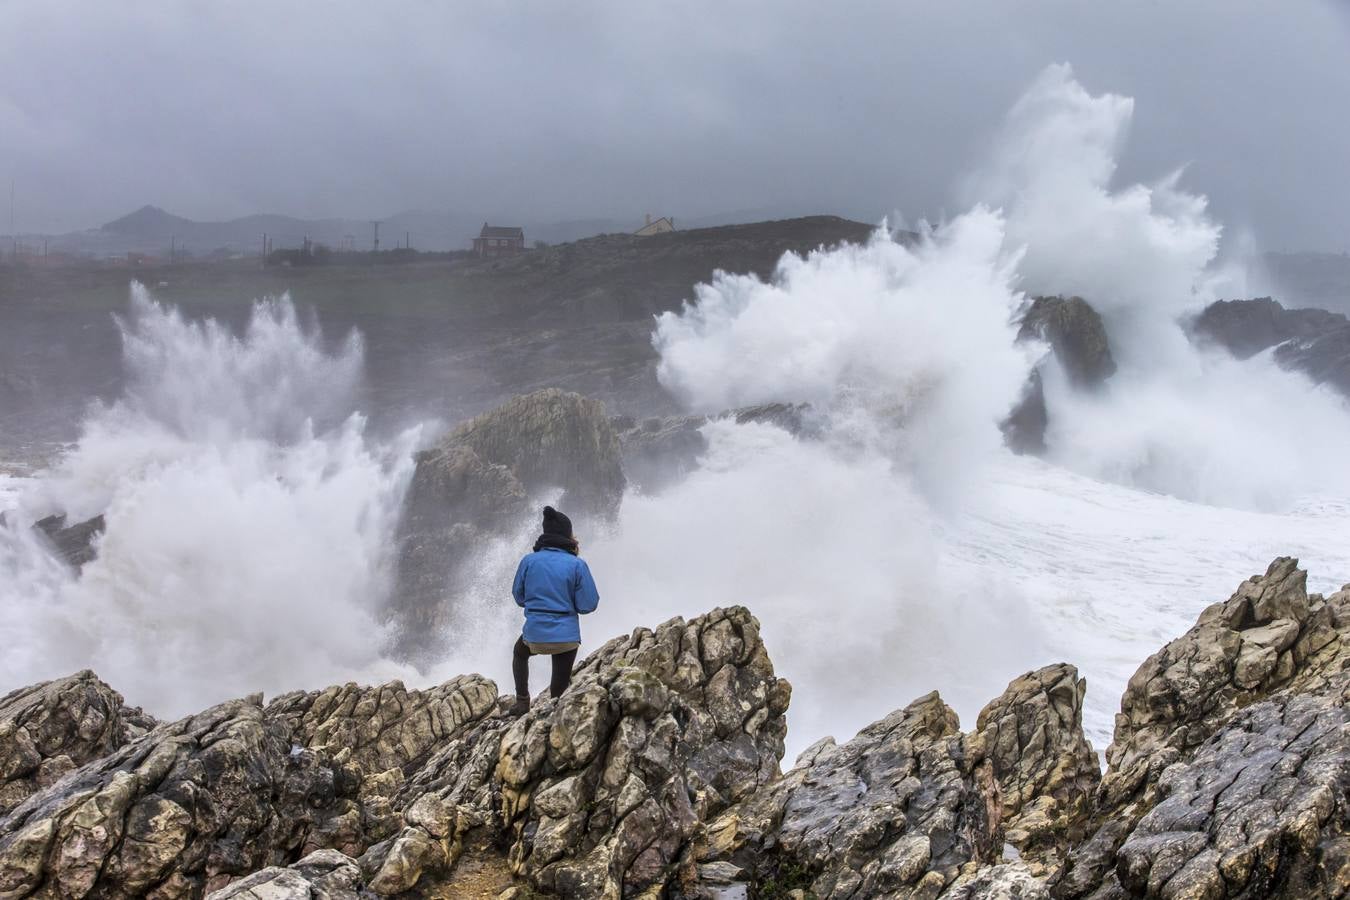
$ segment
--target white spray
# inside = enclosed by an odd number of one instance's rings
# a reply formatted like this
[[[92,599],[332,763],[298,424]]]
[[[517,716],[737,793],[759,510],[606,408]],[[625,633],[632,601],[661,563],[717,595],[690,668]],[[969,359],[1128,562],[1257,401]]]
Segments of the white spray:
[[[388,447],[373,446],[363,435],[364,421],[357,414],[319,432],[313,423],[330,418],[347,403],[361,373],[361,344],[354,338],[335,356],[325,355],[319,335],[301,329],[288,299],[258,303],[242,338],[213,322],[193,323],[156,304],[138,284],[122,328],[128,384],[125,397],[109,407],[92,409],[78,444],[20,500],[21,508],[0,535],[0,633],[8,649],[0,666],[0,681],[13,685],[89,667],[157,715],[178,715],[224,698],[261,690],[273,692],[353,677],[381,677],[402,671],[381,658],[384,638],[377,614],[387,588],[389,539],[411,468],[412,433]],[[96,558],[78,578],[51,562],[24,523],[56,507],[76,518],[105,512],[107,528]]]

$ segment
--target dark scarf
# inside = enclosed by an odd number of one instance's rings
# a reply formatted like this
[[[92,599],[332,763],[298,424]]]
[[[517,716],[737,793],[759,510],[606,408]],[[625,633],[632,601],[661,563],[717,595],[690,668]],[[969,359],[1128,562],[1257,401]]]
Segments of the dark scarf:
[[[547,548],[560,549],[577,556],[580,546],[574,538],[560,535],[544,533],[538,537],[533,548],[535,552]]]

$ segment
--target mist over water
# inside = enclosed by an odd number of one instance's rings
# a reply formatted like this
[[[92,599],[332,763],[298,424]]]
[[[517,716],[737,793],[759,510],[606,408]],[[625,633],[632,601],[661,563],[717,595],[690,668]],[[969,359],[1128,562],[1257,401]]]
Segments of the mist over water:
[[[881,228],[867,244],[784,258],[771,279],[720,273],[681,311],[659,317],[653,335],[662,383],[693,412],[770,402],[811,403],[815,429],[807,438],[768,424],[717,420],[704,427],[710,448],[690,477],[656,496],[628,495],[613,532],[580,536],[602,592],[601,609],[582,623],[588,649],[627,629],[737,603],[757,613],[777,669],[794,682],[789,753],[830,732],[840,737],[935,688],[971,723],[976,710],[1022,671],[1057,660],[1075,662],[1089,679],[1088,731],[1103,749],[1123,683],[1142,659],[1278,554],[1300,555],[1317,590],[1350,577],[1350,474],[1341,460],[1350,435],[1345,401],[1260,357],[1240,362],[1194,349],[1180,322],[1239,278],[1218,260],[1221,229],[1173,174],[1150,186],[1113,184],[1133,105],[1126,97],[1090,95],[1064,66],[1053,66],[1012,110],[986,169],[969,179],[970,207],[909,247]],[[0,533],[0,635],[11,649],[0,669],[10,687],[88,666],[159,716],[187,712],[228,696],[399,676],[416,685],[477,669],[506,683],[519,614],[509,598],[509,576],[537,523],[491,548],[464,597],[449,657],[419,674],[386,658],[381,611],[388,593],[392,538],[418,434],[373,440],[353,406],[364,354],[357,336],[332,353],[283,298],[258,304],[244,333],[186,320],[136,287],[122,327],[128,388],[118,403],[90,409],[80,442],[36,481],[0,483],[0,504],[22,509]],[[1119,370],[1100,393],[1075,393],[1051,359],[1043,370],[1051,426],[1047,461],[1012,457],[998,429],[1046,348],[1014,343],[1020,310],[1039,291],[1083,295],[1104,315]],[[77,578],[44,553],[25,524],[55,508],[79,517],[107,511],[108,529],[96,560]]]

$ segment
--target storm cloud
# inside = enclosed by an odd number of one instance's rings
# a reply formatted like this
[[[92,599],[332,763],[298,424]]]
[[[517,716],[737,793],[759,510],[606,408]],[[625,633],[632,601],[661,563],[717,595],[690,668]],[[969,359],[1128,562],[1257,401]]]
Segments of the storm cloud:
[[[1069,62],[1087,89],[1134,96],[1137,114],[1121,177],[1151,181],[1187,164],[1186,185],[1210,196],[1217,218],[1254,233],[1264,248],[1344,250],[1350,230],[1350,120],[1350,18],[1339,0],[1269,3],[1240,0],[1100,4],[1075,2],[857,3],[779,2],[653,4],[273,3],[187,4],[5,1],[0,2],[0,177],[16,182],[18,229],[55,232],[94,226],[147,203],[199,220],[275,211],[304,217],[385,215],[404,209],[454,210],[536,221],[670,214],[685,220],[743,211],[751,217],[828,211],[871,220],[895,211],[911,219],[956,208],[960,177],[985,151],[1010,104],[1048,63]]]

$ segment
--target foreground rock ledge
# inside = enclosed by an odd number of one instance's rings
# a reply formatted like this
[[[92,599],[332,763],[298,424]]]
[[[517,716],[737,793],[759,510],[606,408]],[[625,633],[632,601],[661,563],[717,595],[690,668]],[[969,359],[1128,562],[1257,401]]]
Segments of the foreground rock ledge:
[[[1018,677],[983,710],[969,733],[937,694],[923,696],[840,744],[824,738],[780,774],[790,687],[775,674],[755,619],[742,607],[676,620],[611,641],[582,662],[569,692],[558,701],[542,699],[521,719],[507,716],[491,682],[469,675],[420,692],[395,683],[233,701],[172,724],[149,721],[88,672],[16,691],[0,702],[0,775],[14,806],[0,820],[0,897],[213,897],[222,900],[356,900],[373,897],[767,898],[1332,898],[1350,893],[1350,714],[1350,590],[1311,596],[1295,560],[1279,559],[1143,664],[1126,689],[1104,777],[1080,726],[1085,684],[1072,665],[1056,664]]]

